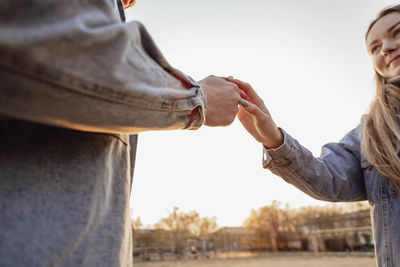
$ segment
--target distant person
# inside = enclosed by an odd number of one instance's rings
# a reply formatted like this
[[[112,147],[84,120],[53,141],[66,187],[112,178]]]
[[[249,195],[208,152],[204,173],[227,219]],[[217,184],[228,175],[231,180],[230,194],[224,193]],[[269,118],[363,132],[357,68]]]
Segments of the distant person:
[[[129,203],[137,141],[136,133],[151,130],[196,129],[204,124],[210,126],[227,126],[235,119],[240,99],[238,86],[222,78],[210,76],[197,83],[168,64],[143,26],[136,22],[121,24],[124,19],[123,3],[117,0],[5,0],[0,2],[0,250],[0,266],[23,267],[64,266],[123,267],[132,266],[132,241]],[[187,146],[187,154],[200,169],[202,164],[197,152]],[[164,159],[154,155],[154,166]],[[125,0],[126,8],[135,2]]]
[[[338,143],[330,143],[324,146],[320,157],[314,157],[311,152],[298,143],[295,139],[283,130],[277,127],[263,101],[252,88],[249,84],[236,79],[227,79],[238,85],[247,101],[243,100],[238,115],[242,124],[253,137],[264,146],[263,166],[309,195],[317,199],[329,201],[355,201],[368,200],[371,205],[376,258],[378,266],[393,267],[400,267],[400,162],[399,158],[400,142],[400,4],[382,10],[377,17],[370,25],[366,35],[366,44],[376,72],[377,97],[373,100],[369,113],[363,116],[360,125],[350,132]]]

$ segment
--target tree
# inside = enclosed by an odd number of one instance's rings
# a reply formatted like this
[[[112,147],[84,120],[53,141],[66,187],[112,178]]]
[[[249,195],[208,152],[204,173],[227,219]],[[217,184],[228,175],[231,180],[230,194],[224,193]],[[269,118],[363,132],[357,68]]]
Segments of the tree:
[[[289,226],[288,221],[288,215],[285,210],[280,208],[280,202],[274,200],[271,205],[262,207],[257,211],[252,209],[250,216],[245,222],[245,226],[255,230],[257,234],[257,242],[259,247],[267,248],[270,247],[274,251],[278,251],[278,237],[279,231],[281,231]]]
[[[143,225],[141,221],[141,220],[140,216],[135,219],[137,220],[132,220],[132,227],[133,231],[137,229],[140,229]]]
[[[341,206],[337,204],[332,204],[328,206],[312,206],[302,207],[298,209],[293,209],[287,204],[283,207],[281,207],[281,203],[277,201],[273,201],[271,205],[262,207],[257,210],[252,210],[250,215],[245,222],[245,226],[255,230],[257,234],[257,245],[261,248],[270,248],[274,251],[277,251],[281,247],[288,247],[288,237],[291,235],[296,235],[301,237],[302,231],[297,227],[305,222],[316,221],[319,228],[333,228],[332,221],[329,217],[333,215],[343,214],[345,209]]]
[[[348,212],[356,212],[364,210],[368,210],[370,209],[370,205],[368,201],[360,201],[356,202],[352,202],[344,203],[342,205],[345,211]]]
[[[156,224],[156,228],[164,229],[169,231],[171,235],[171,244],[176,250],[180,251],[183,247],[184,239],[190,236],[194,228],[195,222],[199,219],[199,215],[197,212],[193,211],[187,213],[179,212],[179,207],[174,207],[172,213],[170,213],[168,217],[162,219]]]
[[[210,218],[204,217],[202,219],[196,211],[180,212],[178,207],[174,207],[172,211],[167,218],[163,218],[154,226],[157,228],[164,229],[170,232],[171,243],[174,248],[179,251],[183,248],[185,239],[191,237],[203,237],[216,230],[218,226],[217,226],[215,217]]]
[[[195,235],[199,237],[204,237],[208,235],[217,230],[218,226],[216,222],[216,217],[209,218],[207,217],[201,217],[203,218],[199,218],[195,225]]]

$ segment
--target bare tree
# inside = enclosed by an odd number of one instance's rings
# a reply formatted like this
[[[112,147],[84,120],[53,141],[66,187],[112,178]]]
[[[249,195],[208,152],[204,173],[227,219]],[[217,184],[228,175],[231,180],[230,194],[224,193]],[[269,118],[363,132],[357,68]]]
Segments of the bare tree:
[[[179,212],[179,207],[174,207],[172,212],[170,213],[168,217],[162,219],[156,224],[156,228],[164,229],[169,231],[171,235],[171,243],[176,251],[182,251],[184,239],[192,235],[192,234],[195,229],[196,222],[200,219],[198,212],[193,211],[187,213]]]
[[[140,216],[135,219],[137,220],[132,220],[132,227],[133,231],[137,229],[141,229],[139,228],[143,227],[143,224],[142,224]]]
[[[217,230],[218,226],[216,222],[216,217],[209,218],[207,217],[201,217],[196,223],[195,228],[195,235],[199,237],[204,237]]]
[[[265,248],[270,247],[274,251],[278,251],[278,236],[279,230],[288,222],[285,222],[286,215],[284,215],[284,210],[280,208],[280,203],[277,201],[273,201],[271,205],[262,207],[258,211],[252,210],[251,214],[245,222],[245,226],[252,229],[256,230],[259,245]]]
[[[171,245],[173,246],[176,251],[181,251],[184,245],[184,239],[191,237],[202,237],[206,236],[218,228],[215,217],[210,218],[206,217],[201,218],[196,211],[180,212],[178,207],[174,207],[172,212],[170,213],[168,217],[163,218],[154,226],[160,229],[164,229],[170,232]]]
[[[332,221],[328,216],[343,214],[345,210],[343,207],[337,204],[332,204],[328,206],[312,206],[302,207],[298,209],[293,209],[287,204],[283,207],[281,207],[281,203],[277,201],[273,201],[269,206],[262,207],[257,210],[253,210],[245,222],[245,226],[255,230],[257,234],[257,243],[260,248],[269,248],[276,252],[280,248],[288,247],[288,238],[296,234],[301,237],[301,232],[299,228],[297,228],[298,225],[312,220],[317,221],[319,228],[333,228]]]

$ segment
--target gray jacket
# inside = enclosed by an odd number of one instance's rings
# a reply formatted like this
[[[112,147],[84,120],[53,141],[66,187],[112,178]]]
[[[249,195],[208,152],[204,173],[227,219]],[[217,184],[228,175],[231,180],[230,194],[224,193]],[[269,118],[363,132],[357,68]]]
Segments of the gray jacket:
[[[205,97],[200,86],[179,71],[171,67],[162,55],[143,26],[137,22],[122,24],[116,2],[109,0],[0,0],[0,223],[0,266],[132,266],[132,243],[129,201],[130,197],[137,136],[132,134],[147,130],[166,129],[196,129],[204,123],[206,106]]]
[[[375,244],[375,250],[378,267],[396,267],[400,266],[400,220],[400,199],[392,183],[376,171],[365,158],[360,147],[361,137],[361,125],[350,132],[338,143],[329,143],[323,147],[320,157],[314,157],[311,152],[302,146],[288,134],[284,132],[285,138],[284,144],[276,149],[264,149],[263,165],[274,173],[316,199],[330,201],[355,201],[368,200],[371,205],[371,214]]]

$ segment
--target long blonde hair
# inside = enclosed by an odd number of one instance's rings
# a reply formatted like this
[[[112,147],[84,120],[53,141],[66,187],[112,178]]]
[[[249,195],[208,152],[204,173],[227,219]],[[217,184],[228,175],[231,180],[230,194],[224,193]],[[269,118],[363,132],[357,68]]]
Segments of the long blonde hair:
[[[376,170],[391,181],[399,193],[400,191],[400,159],[399,159],[400,145],[400,85],[399,81],[387,80],[376,72],[376,96],[372,103],[369,111],[362,119],[362,128],[363,138],[361,145],[365,157]],[[400,12],[400,5],[395,5],[382,10],[374,21],[370,25],[366,34],[367,37],[371,29],[378,20],[389,13]]]

